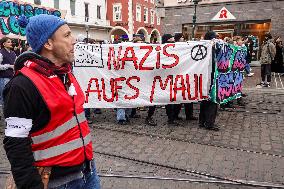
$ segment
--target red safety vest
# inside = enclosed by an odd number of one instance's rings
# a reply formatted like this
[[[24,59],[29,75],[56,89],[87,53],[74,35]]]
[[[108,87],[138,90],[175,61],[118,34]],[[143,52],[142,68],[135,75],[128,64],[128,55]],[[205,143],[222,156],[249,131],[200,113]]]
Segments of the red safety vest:
[[[79,85],[74,76],[70,72],[68,75],[71,82],[74,86],[77,94],[73,98],[69,95],[64,86],[62,81],[56,76],[47,77],[27,67],[23,67],[20,72],[31,80],[38,90],[47,106],[50,112],[50,119],[47,125],[41,130],[31,133],[30,136],[32,140],[32,149],[35,160],[35,166],[73,166],[81,164],[86,160],[91,160],[93,157],[91,134],[85,116],[83,107],[84,101],[84,95]]]

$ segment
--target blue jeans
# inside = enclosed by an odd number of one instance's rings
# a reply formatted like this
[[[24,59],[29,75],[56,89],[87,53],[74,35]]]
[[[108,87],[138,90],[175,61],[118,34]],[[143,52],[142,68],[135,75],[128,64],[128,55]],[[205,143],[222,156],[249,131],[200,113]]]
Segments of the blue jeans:
[[[10,78],[0,78],[0,105],[3,105],[3,99],[4,101],[3,97],[3,93],[5,85],[10,81]]]
[[[90,119],[91,113],[91,109],[89,108],[85,108],[84,110],[85,114],[85,117],[88,119]]]
[[[249,63],[248,62],[245,66],[245,70],[246,74],[249,74],[250,72],[250,68],[251,68]]]
[[[84,174],[83,178],[75,180],[72,181],[68,183],[58,187],[51,189],[100,189],[100,181],[99,176],[98,176],[96,171],[96,167],[94,166],[93,170],[89,172],[85,173]]]
[[[129,117],[131,113],[132,109],[130,108],[118,108],[116,114],[117,112],[117,121],[126,121]]]

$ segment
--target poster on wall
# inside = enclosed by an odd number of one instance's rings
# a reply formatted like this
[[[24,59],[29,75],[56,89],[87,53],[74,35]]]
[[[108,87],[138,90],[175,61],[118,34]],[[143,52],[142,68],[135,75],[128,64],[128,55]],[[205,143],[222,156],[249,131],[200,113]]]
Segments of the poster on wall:
[[[26,35],[25,29],[19,27],[17,19],[19,16],[24,15],[28,17],[29,18],[36,15],[43,14],[47,14],[54,15],[59,17],[64,18],[66,14],[66,11],[59,10],[38,5],[31,4],[19,1],[3,0],[0,3],[0,37],[7,36],[18,36],[18,38],[22,38]]]

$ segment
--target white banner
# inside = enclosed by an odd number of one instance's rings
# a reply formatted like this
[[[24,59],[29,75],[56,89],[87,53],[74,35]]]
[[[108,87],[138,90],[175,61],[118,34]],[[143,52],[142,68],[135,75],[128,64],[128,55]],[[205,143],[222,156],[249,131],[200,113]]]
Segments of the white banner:
[[[200,41],[198,42],[187,42],[171,44],[154,44],[126,43],[106,45],[95,45],[79,43],[75,45],[75,53],[74,74],[78,81],[85,95],[86,102],[84,108],[117,108],[138,107],[169,104],[174,103],[181,103],[199,101],[207,98],[211,79],[212,45],[210,41]]]

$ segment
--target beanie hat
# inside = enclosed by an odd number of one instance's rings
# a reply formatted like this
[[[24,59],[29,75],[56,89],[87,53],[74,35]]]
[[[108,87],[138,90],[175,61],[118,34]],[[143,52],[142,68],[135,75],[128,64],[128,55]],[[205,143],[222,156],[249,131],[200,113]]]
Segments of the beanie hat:
[[[176,43],[177,42],[183,37],[183,34],[181,33],[175,33],[174,38]]]
[[[169,39],[173,37],[171,34],[164,34],[162,37],[162,44],[167,43]]]
[[[52,35],[56,32],[59,27],[67,23],[66,22],[66,21],[54,15],[41,14],[36,16],[31,17],[28,19],[24,16],[20,16],[18,20],[19,26],[23,28],[26,28],[26,33],[27,41],[30,45],[34,52],[39,53],[42,48],[44,45]]]

